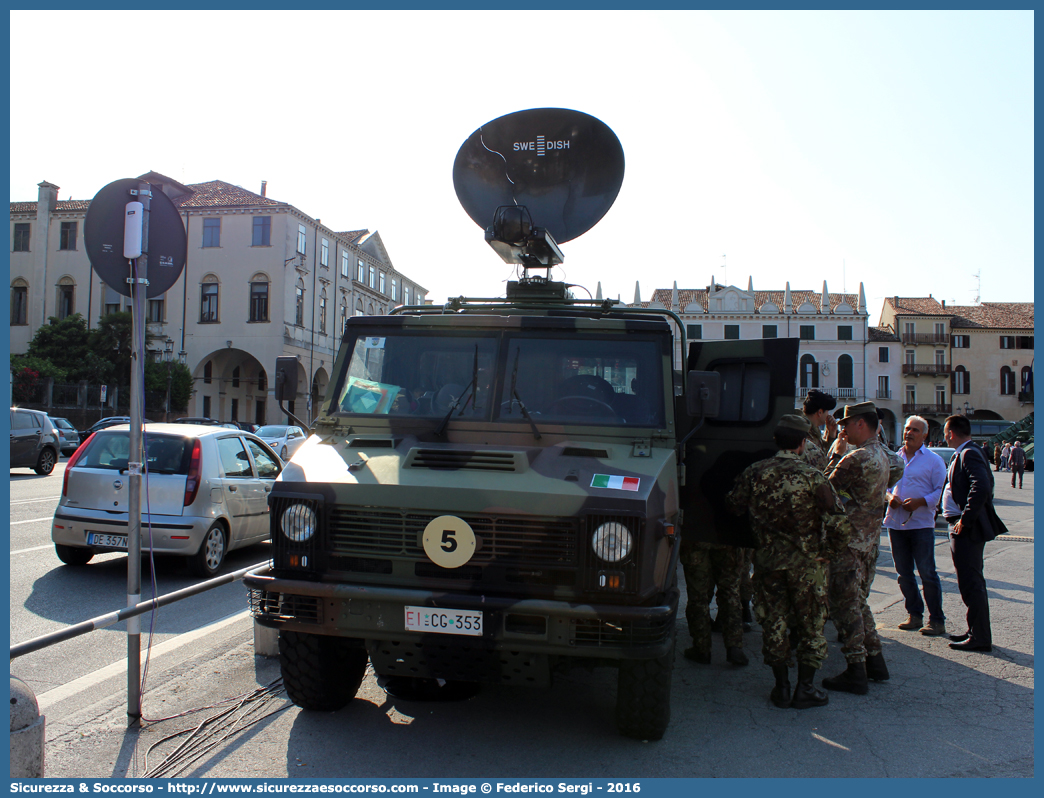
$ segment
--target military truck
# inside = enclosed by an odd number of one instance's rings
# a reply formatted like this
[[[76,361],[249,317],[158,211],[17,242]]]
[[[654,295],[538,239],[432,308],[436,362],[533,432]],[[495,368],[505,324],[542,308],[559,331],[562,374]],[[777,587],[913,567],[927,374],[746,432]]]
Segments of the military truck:
[[[611,129],[592,117],[563,109],[538,109],[505,116],[477,130],[459,152],[453,173],[458,195],[472,218],[494,220],[484,235],[501,257],[522,267],[503,298],[456,299],[439,306],[399,307],[390,316],[350,318],[312,434],[286,465],[270,496],[273,564],[246,577],[253,614],[260,624],[278,629],[282,676],[289,698],[305,709],[331,711],[349,704],[360,685],[369,661],[378,677],[541,686],[577,665],[617,668],[616,725],[621,734],[643,740],[660,740],[668,725],[679,597],[677,574],[682,535],[704,540],[738,528],[721,501],[737,472],[773,451],[770,432],[779,416],[793,409],[797,340],[685,341],[683,321],[671,310],[622,306],[618,301],[576,297],[575,287],[550,279],[550,268],[562,261],[558,244],[584,231],[604,214],[622,184],[622,151]],[[293,396],[296,362],[277,364],[275,387],[280,402]],[[539,155],[512,150],[512,143],[538,137],[570,144]],[[601,192],[600,204],[577,223],[577,205]],[[569,153],[554,168],[538,159]],[[548,226],[533,225],[531,207]]]

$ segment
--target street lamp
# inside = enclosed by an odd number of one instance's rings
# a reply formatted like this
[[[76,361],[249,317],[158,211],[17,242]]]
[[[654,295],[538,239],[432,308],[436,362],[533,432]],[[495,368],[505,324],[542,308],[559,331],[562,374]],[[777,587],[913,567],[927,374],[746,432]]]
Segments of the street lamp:
[[[964,408],[964,415],[969,418],[975,411],[974,407],[969,404],[966,400],[963,404]]]
[[[168,422],[171,409],[171,396],[172,374],[173,360],[174,342],[169,336],[164,343],[164,358],[166,362],[168,372],[166,400],[166,419]]]

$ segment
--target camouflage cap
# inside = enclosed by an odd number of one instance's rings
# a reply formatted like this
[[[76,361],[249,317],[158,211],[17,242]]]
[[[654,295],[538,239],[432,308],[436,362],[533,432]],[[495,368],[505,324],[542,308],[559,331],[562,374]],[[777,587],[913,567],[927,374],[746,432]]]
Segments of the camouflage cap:
[[[843,424],[847,420],[859,415],[871,413],[877,415],[877,410],[876,405],[872,402],[863,402],[852,405],[846,405],[844,409],[844,413],[838,421]]]
[[[790,430],[797,431],[803,434],[807,434],[811,430],[811,425],[804,416],[795,414],[788,414],[781,417],[774,431]]]

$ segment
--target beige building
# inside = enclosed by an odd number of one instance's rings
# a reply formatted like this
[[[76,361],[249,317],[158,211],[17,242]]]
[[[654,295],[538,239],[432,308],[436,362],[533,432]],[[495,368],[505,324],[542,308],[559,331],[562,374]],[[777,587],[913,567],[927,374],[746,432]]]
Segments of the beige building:
[[[919,414],[929,421],[931,440],[940,440],[942,424],[948,415],[960,413],[975,419],[1004,419],[1017,422],[1033,411],[1032,373],[1033,365],[1033,303],[985,303],[973,306],[948,306],[932,297],[893,297],[885,298],[879,326],[899,337],[902,355],[901,373],[902,415]]]
[[[271,373],[277,356],[296,356],[299,363],[299,397],[292,412],[305,417],[324,393],[346,320],[350,316],[384,314],[397,305],[425,303],[426,289],[395,269],[379,235],[365,230],[338,231],[287,203],[268,198],[264,182],[259,194],[221,181],[184,185],[154,172],[141,176],[172,199],[185,225],[188,243],[186,269],[164,296],[147,300],[148,327],[157,337],[153,356],[161,357],[166,340],[194,375],[195,387],[187,415],[272,424],[284,419],[272,397]],[[129,300],[108,286],[91,270],[83,239],[83,226],[90,200],[58,201],[58,186],[43,181],[36,202],[11,202],[11,353],[24,353],[37,328],[53,315],[62,318],[79,311],[92,327],[104,313],[129,309]]]

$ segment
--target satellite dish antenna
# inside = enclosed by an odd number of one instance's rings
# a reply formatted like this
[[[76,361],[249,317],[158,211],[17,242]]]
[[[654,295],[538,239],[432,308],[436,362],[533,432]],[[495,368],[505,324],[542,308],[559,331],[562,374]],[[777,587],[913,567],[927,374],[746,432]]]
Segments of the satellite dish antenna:
[[[613,131],[597,118],[571,109],[543,108],[520,111],[500,117],[476,129],[459,149],[453,165],[453,181],[457,197],[472,220],[486,231],[486,239],[505,261],[545,269],[563,261],[557,244],[572,240],[593,227],[611,207],[621,188],[624,171],[623,148]]]

